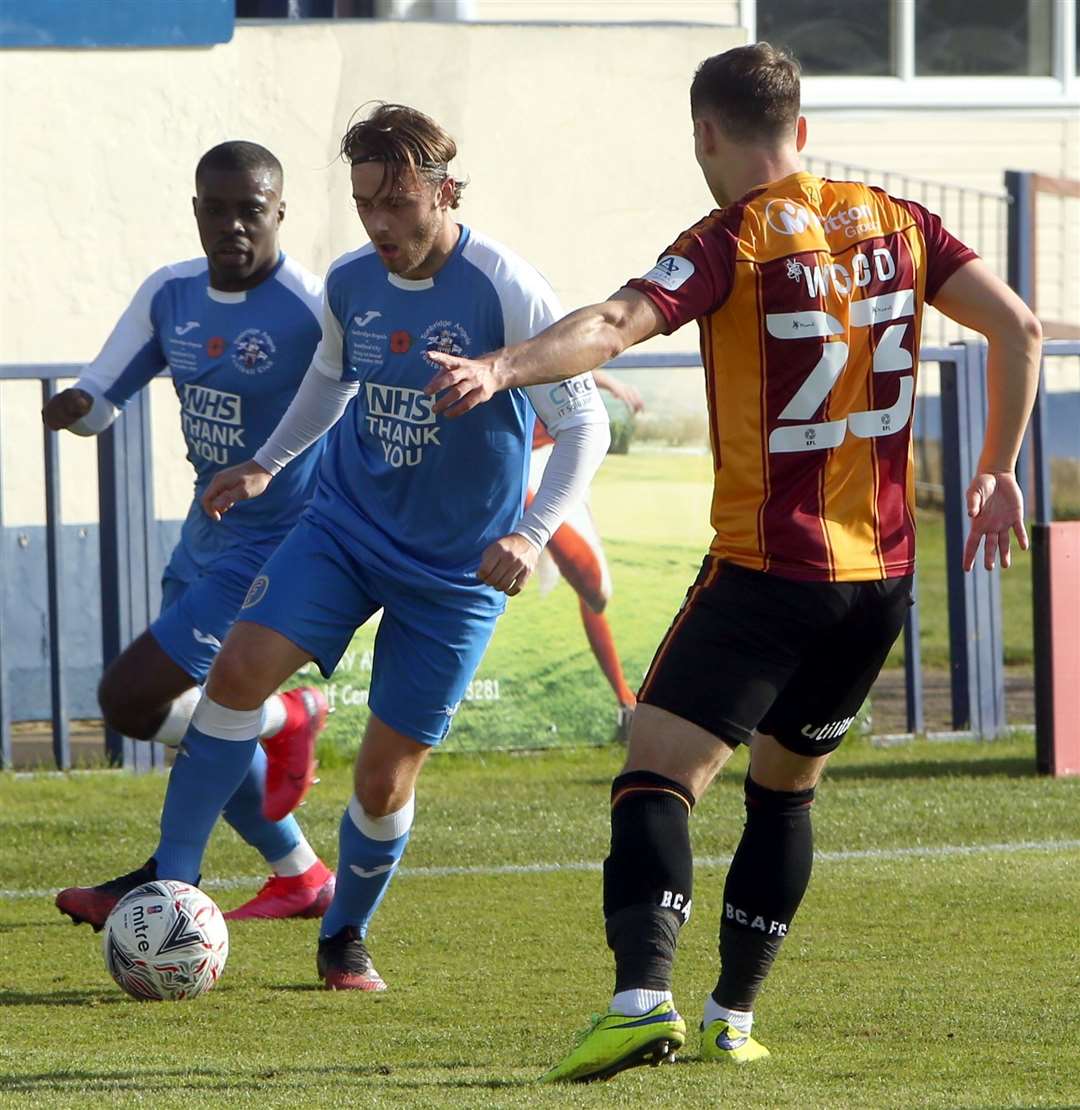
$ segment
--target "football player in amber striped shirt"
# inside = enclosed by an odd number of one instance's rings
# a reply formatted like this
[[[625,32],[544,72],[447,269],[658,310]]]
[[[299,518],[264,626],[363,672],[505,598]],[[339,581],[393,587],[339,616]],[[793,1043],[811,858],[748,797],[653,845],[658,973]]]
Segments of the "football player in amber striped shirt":
[[[473,362],[434,355],[445,369],[428,386],[449,413],[463,413],[498,390],[583,373],[647,338],[697,319],[706,374],[715,481],[710,550],[640,689],[626,764],[612,786],[612,845],[604,870],[604,913],[617,973],[611,1007],[546,1079],[584,1081],[664,1058],[683,1045],[686,1027],[671,998],[671,973],[678,929],[690,916],[692,867],[688,819],[695,803],[740,742],[750,744],[746,825],[724,886],[718,983],[704,1001],[701,1053],[707,1059],[739,1064],[769,1055],[751,1033],[754,1002],[806,890],[812,865],[811,804],[823,766],[842,739],[905,621],[914,564],[914,509],[910,434],[921,315],[927,302],[988,339],[989,414],[981,457],[967,494],[971,529],[963,558],[969,570],[982,543],[986,568],[1010,565],[1010,530],[1028,547],[1014,465],[1037,385],[1041,329],[1024,303],[923,207],[858,183],[826,180],[803,172],[798,155],[805,142],[797,62],[762,42],[706,59],[690,88],[696,157],[719,209],[677,238],[650,271],[601,304],[576,311],[531,341]]]

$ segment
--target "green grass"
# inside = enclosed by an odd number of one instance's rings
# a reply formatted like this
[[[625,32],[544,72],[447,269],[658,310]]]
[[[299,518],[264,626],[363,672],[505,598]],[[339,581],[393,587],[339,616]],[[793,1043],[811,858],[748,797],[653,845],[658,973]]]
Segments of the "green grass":
[[[606,611],[630,686],[637,688],[712,539],[708,519],[712,475],[710,458],[699,453],[635,453],[607,458],[594,483],[591,502],[612,571],[615,593]],[[545,598],[534,585],[510,603],[478,672],[472,697],[456,720],[448,744],[456,750],[604,743],[611,738],[615,725],[615,700],[593,657],[582,630],[576,595],[562,582]],[[940,514],[926,512],[919,516],[919,576],[922,662],[925,668],[949,667],[944,525]],[[324,760],[348,761],[366,720],[366,698],[375,628],[361,629],[329,686],[336,710],[321,747]],[[1032,658],[1030,564],[1022,554],[1012,570],[1001,576],[1006,663],[1030,664]],[[903,666],[902,640],[889,657],[888,667]],[[303,681],[320,681],[314,668],[308,668]]]
[[[1075,1020],[1080,974],[1076,913],[1080,893],[1080,783],[1035,778],[1030,739],[992,744],[924,742],[881,751],[860,740],[842,748],[819,791],[815,822],[819,858],[811,888],[758,1008],[758,1032],[775,1056],[762,1066],[727,1072],[694,1061],[695,1035],[677,1065],[660,1072],[640,1068],[600,1087],[549,1090],[532,1080],[564,1052],[591,1009],[603,1007],[612,983],[600,920],[598,871],[448,875],[419,871],[450,865],[485,868],[508,864],[598,863],[607,849],[607,789],[621,754],[611,747],[531,754],[438,754],[420,781],[417,823],[405,865],[371,930],[371,948],[391,990],[376,998],[316,990],[313,922],[234,924],[229,964],[220,987],[201,1000],[175,1005],[134,1003],[115,989],[103,968],[98,938],[61,920],[44,891],[77,881],[97,881],[139,863],[152,849],[163,781],[114,773],[0,779],[0,886],[23,896],[0,895],[0,1105],[424,1106],[428,1107],[724,1105],[751,1108],[1059,1107],[1080,1105],[1080,1041]],[[692,1024],[715,974],[715,940],[725,859],[740,836],[742,758],[738,757],[693,817],[698,866],[693,918],[683,932],[675,985],[677,1003]],[[331,862],[349,774],[330,770],[301,815],[312,844]],[[217,830],[205,865],[207,877],[257,876],[260,864],[228,829]],[[211,888],[223,906],[233,906],[256,889],[253,881],[237,889]],[[1073,845],[1008,851],[990,845],[1073,841]],[[934,852],[954,845],[985,846],[969,855]],[[881,855],[840,858],[837,853],[874,850]]]

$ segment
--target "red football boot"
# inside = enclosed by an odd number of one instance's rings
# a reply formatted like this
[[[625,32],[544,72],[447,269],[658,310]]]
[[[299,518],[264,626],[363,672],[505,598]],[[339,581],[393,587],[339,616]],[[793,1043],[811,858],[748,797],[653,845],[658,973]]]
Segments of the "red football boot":
[[[317,861],[308,870],[297,876],[271,876],[255,896],[247,902],[223,915],[226,920],[305,918],[321,918],[331,903],[334,896],[336,877],[321,861]]]
[[[317,955],[317,971],[327,990],[385,991],[388,986],[373,966],[370,955],[355,926],[345,927],[332,937],[319,941]]]
[[[315,780],[315,742],[325,723],[328,710],[327,702],[322,692],[315,687],[302,687],[280,694],[286,708],[286,723],[279,732],[262,740],[268,759],[263,810],[264,817],[273,821],[281,820],[298,806]]]
[[[55,903],[60,912],[70,916],[74,924],[89,923],[95,932],[100,931],[112,910],[120,899],[133,890],[156,879],[156,861],[152,858],[139,869],[94,887],[80,888],[66,888],[57,895]]]

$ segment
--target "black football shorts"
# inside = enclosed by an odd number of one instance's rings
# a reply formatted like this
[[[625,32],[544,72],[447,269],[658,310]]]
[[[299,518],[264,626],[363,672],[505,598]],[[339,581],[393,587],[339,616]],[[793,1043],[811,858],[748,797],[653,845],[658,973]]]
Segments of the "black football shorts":
[[[771,735],[792,752],[810,756],[824,755],[838,747],[868,693],[903,625],[911,603],[912,576],[875,581],[838,583],[793,580],[747,569],[709,556],[658,650],[639,694],[639,700],[689,720],[733,746],[749,742],[755,730]]]

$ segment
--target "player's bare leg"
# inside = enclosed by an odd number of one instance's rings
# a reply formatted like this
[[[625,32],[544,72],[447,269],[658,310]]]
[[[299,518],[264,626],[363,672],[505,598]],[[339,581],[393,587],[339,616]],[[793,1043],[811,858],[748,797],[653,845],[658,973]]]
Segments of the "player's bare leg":
[[[610,598],[611,584],[597,536],[580,531],[568,522],[558,528],[547,545],[547,549],[562,576],[578,595],[582,621],[590,647],[619,704],[619,740],[627,742],[637,697],[626,681],[609,623],[603,613]],[[579,511],[587,514],[587,507],[582,506]]]
[[[106,724],[125,736],[141,740],[156,740],[176,701],[183,698],[189,703],[198,699],[184,696],[196,688],[196,682],[162,648],[151,632],[145,630],[107,668],[99,684],[98,699]],[[195,707],[191,703],[187,717]]]
[[[357,756],[354,779],[354,793],[341,820],[337,893],[323,920],[317,957],[317,968],[328,989],[383,991],[387,986],[374,967],[364,941],[371,918],[383,898],[404,851],[413,822],[415,782],[432,748],[403,734],[372,714]]]

